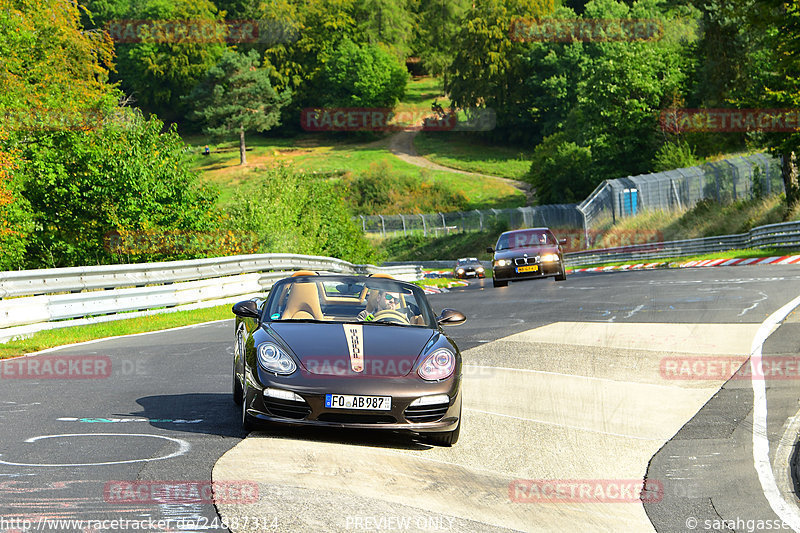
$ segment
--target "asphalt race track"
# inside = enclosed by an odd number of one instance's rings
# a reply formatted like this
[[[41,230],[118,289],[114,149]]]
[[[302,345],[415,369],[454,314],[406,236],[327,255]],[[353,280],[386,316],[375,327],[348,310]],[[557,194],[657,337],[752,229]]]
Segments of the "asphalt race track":
[[[570,275],[563,284],[548,280],[520,282],[495,290],[488,279],[429,298],[437,311],[452,306],[469,316],[465,325],[448,329],[465,356],[464,423],[459,442],[453,448],[434,448],[406,434],[356,431],[266,429],[242,438],[239,409],[230,400],[232,321],[89,343],[4,363],[0,386],[0,532],[109,530],[192,531],[258,531],[727,531],[800,530],[800,512],[794,486],[794,447],[800,425],[800,319],[785,305],[800,296],[800,266],[750,266]],[[58,360],[92,362],[94,373],[46,379],[42,369]],[[212,478],[218,495],[216,507],[209,493]],[[195,488],[190,497],[174,488]],[[49,520],[83,520],[61,524]]]

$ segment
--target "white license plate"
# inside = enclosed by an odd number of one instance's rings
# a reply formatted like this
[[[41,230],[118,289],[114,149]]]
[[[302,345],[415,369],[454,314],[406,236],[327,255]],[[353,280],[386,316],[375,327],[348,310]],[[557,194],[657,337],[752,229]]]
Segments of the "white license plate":
[[[325,403],[325,408],[342,409],[378,410],[385,411],[391,410],[391,396],[366,396],[350,395],[326,394]]]

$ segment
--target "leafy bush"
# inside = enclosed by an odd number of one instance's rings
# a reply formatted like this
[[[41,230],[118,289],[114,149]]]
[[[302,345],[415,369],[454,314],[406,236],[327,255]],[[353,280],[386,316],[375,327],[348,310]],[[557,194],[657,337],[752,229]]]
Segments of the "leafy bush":
[[[667,142],[656,153],[653,164],[653,172],[659,172],[682,168],[690,167],[696,165],[698,161],[692,148],[686,141],[679,141],[675,143]]]
[[[342,195],[346,197],[353,211],[359,214],[424,213],[457,211],[465,209],[468,203],[466,196],[461,191],[454,191],[440,184],[426,180],[422,177],[404,174],[394,170],[386,160],[372,164],[367,171],[357,176],[347,176],[341,182]]]
[[[258,238],[257,251],[263,253],[289,253],[330,256],[356,263],[374,263],[377,259],[374,251],[352,219],[352,215],[334,183],[303,172],[295,172],[285,167],[279,167],[251,180],[235,193],[228,209],[225,227],[241,234],[254,233]]]
[[[154,118],[146,120],[136,113],[126,113],[123,120],[94,130],[44,132],[30,138],[19,146],[24,163],[20,165],[19,176],[23,184],[22,193],[32,206],[36,227],[27,249],[26,260],[29,267],[58,267],[106,263],[114,261],[177,259],[204,255],[213,251],[165,250],[152,255],[146,250],[120,256],[106,246],[106,237],[114,231],[143,232],[180,230],[185,231],[208,231],[213,229],[219,216],[214,209],[215,193],[200,186],[185,161],[185,146],[173,127],[163,134],[164,123]]]
[[[326,99],[324,104],[328,106],[393,108],[404,95],[409,75],[404,65],[394,58],[389,53],[374,45],[359,45],[346,38],[327,57],[321,78],[321,89],[317,94]]]
[[[592,178],[592,154],[590,148],[581,146],[568,140],[564,133],[557,133],[546,138],[534,151],[529,174],[526,179],[530,182],[535,190],[537,204],[553,204],[581,202],[594,188],[596,183]]]

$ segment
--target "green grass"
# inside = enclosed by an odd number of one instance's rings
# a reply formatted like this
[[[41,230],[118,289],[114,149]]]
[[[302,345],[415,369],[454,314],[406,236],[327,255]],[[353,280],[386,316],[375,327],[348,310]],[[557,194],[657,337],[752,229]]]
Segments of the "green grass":
[[[597,239],[595,247],[603,247],[608,243],[617,243],[630,241],[632,236],[639,234],[653,242],[652,236],[657,235],[659,240],[666,241],[689,239],[720,235],[740,234],[762,225],[778,223],[796,216],[787,212],[785,201],[782,197],[777,195],[759,199],[744,200],[725,205],[721,205],[711,201],[702,201],[691,210],[680,212],[648,212],[632,217],[621,219],[614,225],[606,224],[595,229],[602,234],[602,238]]]
[[[415,284],[421,287],[429,286],[439,288],[451,288],[457,286],[463,286],[465,281],[454,278],[430,278],[413,282]]]
[[[108,322],[38,332],[28,338],[17,340],[12,340],[5,344],[0,344],[0,359],[9,358],[63,345],[116,336],[154,331],[218,320],[233,318],[230,305],[223,305],[209,308],[160,314]]]
[[[414,146],[419,154],[434,162],[444,166],[466,171],[518,180],[522,180],[530,169],[530,153],[516,148],[491,144],[484,141],[477,134],[468,132],[424,132],[417,135],[414,140]]]
[[[495,180],[419,168],[401,160],[389,152],[389,137],[366,140],[362,137],[333,138],[321,135],[308,134],[289,139],[274,139],[253,135],[248,140],[248,167],[240,167],[237,141],[232,141],[211,145],[211,155],[203,156],[201,152],[206,143],[202,137],[188,137],[186,142],[191,141],[190,160],[193,170],[199,173],[203,179],[218,186],[221,192],[220,204],[229,202],[236,188],[255,174],[281,164],[288,164],[308,172],[328,174],[334,177],[349,173],[360,173],[381,162],[386,162],[393,171],[414,176],[443,184],[450,189],[463,192],[468,201],[467,209],[476,209],[518,207],[525,204],[525,195],[512,186]]]
[[[444,95],[443,86],[441,80],[431,77],[420,77],[411,79],[407,85],[405,95],[399,104],[417,106],[429,112],[432,104],[436,99],[445,110],[450,106],[450,100]]]

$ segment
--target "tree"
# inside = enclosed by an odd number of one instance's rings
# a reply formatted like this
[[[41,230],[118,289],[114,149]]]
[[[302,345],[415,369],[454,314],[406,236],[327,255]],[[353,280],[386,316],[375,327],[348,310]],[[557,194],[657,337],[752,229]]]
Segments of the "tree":
[[[189,170],[184,144],[173,127],[163,133],[164,123],[154,118],[146,119],[130,109],[120,119],[93,130],[77,131],[64,130],[42,135],[36,144],[25,144],[20,147],[22,163],[19,170],[24,185],[22,192],[31,205],[37,228],[27,249],[27,265],[35,268],[72,266],[108,263],[118,259],[105,244],[105,237],[114,231],[145,232],[156,230],[211,231],[219,217],[215,209],[216,194],[198,184],[197,176]],[[150,261],[166,258],[185,258],[180,251],[173,253],[166,251],[161,258],[146,253],[138,259]]]
[[[336,49],[326,56],[325,63],[321,76],[319,93],[323,104],[329,106],[354,107],[374,107],[393,108],[404,94],[409,75],[405,67],[388,53],[374,45],[358,45],[345,37]]]
[[[410,45],[413,28],[412,14],[407,4],[407,0],[362,0],[357,5],[354,14],[357,26],[357,31],[361,39],[370,44],[383,46],[399,59],[405,59],[410,50]]]
[[[290,98],[290,92],[286,91],[279,95],[271,86],[268,70],[257,68],[260,61],[259,54],[252,50],[247,53],[227,52],[223,55],[218,64],[209,70],[205,80],[193,92],[191,96],[195,106],[195,116],[203,121],[206,133],[216,136],[223,136],[238,132],[240,144],[240,165],[246,165],[246,154],[245,133],[257,131],[265,131],[280,123],[280,109],[287,104]]]
[[[800,5],[798,1],[766,0],[752,4],[747,0],[740,0],[736,7],[747,10],[749,27],[763,35],[772,76],[764,80],[760,99],[745,99],[744,103],[751,104],[755,102],[759,107],[797,110],[800,105],[800,38]],[[771,132],[764,135],[764,142],[771,152],[782,159],[782,175],[785,188],[787,204],[791,210],[800,204],[800,160],[800,132]]]
[[[552,14],[556,3],[552,0],[486,0],[473,3],[473,7],[464,16],[463,23],[454,40],[455,55],[445,74],[444,87],[454,105],[463,108],[483,106],[494,109],[497,115],[497,127],[494,136],[505,141],[522,141],[530,124],[529,110],[527,104],[528,92],[523,82],[527,75],[524,54],[530,45],[512,36],[512,24],[516,19],[530,20]]]
[[[460,25],[464,19],[464,15],[471,4],[468,0],[420,0],[416,13],[417,20],[414,44],[414,53],[420,57],[427,71],[432,74],[438,76],[443,75],[453,59],[456,51],[455,45],[455,37]]]
[[[117,46],[119,74],[117,78],[125,92],[133,96],[137,105],[147,112],[156,114],[167,122],[179,120],[188,112],[183,99],[217,62],[226,49],[224,23],[214,4],[209,0],[177,0],[166,2],[162,0],[143,0],[143,3],[131,3],[132,7],[127,17],[134,20],[133,28],[138,34],[127,36],[125,27],[112,29],[113,36],[120,41]],[[182,35],[174,29],[175,24],[185,24],[186,34]],[[151,24],[138,24],[147,20]]]

